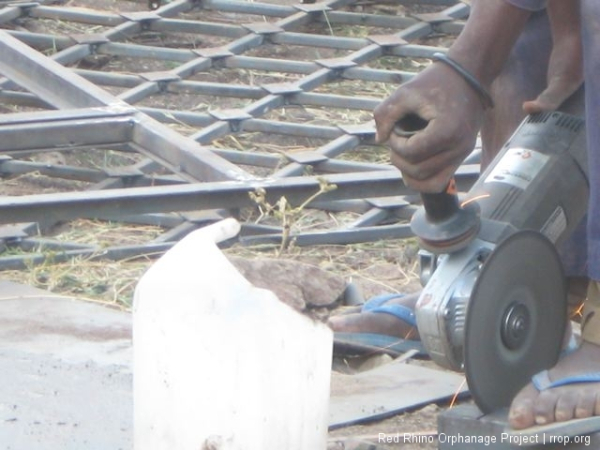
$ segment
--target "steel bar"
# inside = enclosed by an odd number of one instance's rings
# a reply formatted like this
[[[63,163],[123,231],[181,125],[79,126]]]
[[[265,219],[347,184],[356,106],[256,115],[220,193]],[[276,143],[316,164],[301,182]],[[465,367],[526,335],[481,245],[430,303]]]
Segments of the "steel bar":
[[[4,23],[9,22],[22,16],[22,12],[20,8],[15,6],[6,6],[0,10],[0,23]]]
[[[266,133],[276,135],[286,135],[300,137],[307,137],[325,139],[334,139],[342,135],[343,131],[336,127],[287,122],[279,122],[274,120],[258,119],[245,119],[240,124],[239,131]],[[138,109],[149,116],[163,123],[178,123],[193,127],[205,127],[214,123],[216,119],[208,113],[195,113],[187,111],[178,111],[155,108],[141,107]]]
[[[0,159],[0,175],[19,175],[36,172],[46,176],[80,181],[93,182],[98,182],[108,177],[105,173],[99,170],[70,166],[51,164],[12,160],[13,159],[5,160]]]
[[[328,11],[325,18],[318,18],[318,22],[327,22],[332,25],[348,25],[403,29],[418,23],[417,19],[409,17],[385,15],[366,14],[340,11]]]
[[[232,68],[252,70],[261,70],[273,72],[283,72],[301,74],[310,74],[319,69],[319,65],[313,62],[300,61],[269,58],[261,58],[249,56],[232,56],[225,58],[223,64],[228,68]]]
[[[122,214],[114,216],[110,216],[98,217],[99,220],[137,225],[141,225],[159,227],[168,229],[177,227],[187,222],[180,214],[163,214],[159,213],[134,215],[125,213]]]
[[[74,69],[73,71],[80,76],[96,84],[106,86],[110,86],[128,88],[132,88],[146,81],[141,76],[129,74],[111,73],[102,72],[94,70]]]
[[[193,141],[180,135],[173,130],[146,116],[139,115],[133,134],[133,141],[137,150],[148,157],[161,162],[165,167],[169,167],[178,174],[192,181],[205,180],[209,181],[238,179],[242,180],[254,178],[252,175],[198,145]]]
[[[127,117],[131,118],[136,111],[132,108],[117,108],[110,106],[105,107],[87,108],[42,111],[36,112],[20,112],[8,113],[0,115],[0,126],[8,127],[11,126],[41,124],[51,124],[55,122],[74,122],[74,129],[77,122],[85,123],[95,120],[120,120]]]
[[[70,38],[66,36],[57,36],[50,34],[46,34],[11,30],[7,30],[7,33],[24,43],[35,48],[50,49],[48,48],[60,50],[67,48],[73,45],[74,41]]]
[[[238,0],[204,0],[202,3],[203,8],[210,10],[262,16],[279,17],[286,17],[298,11],[291,6],[278,5],[255,2],[249,2]]]
[[[16,246],[21,250],[25,251],[46,252],[51,251],[53,252],[58,251],[60,252],[70,250],[89,250],[96,251],[99,249],[95,246],[70,242],[65,242],[53,239],[43,238],[24,238],[26,239],[21,239],[16,242]]]
[[[360,38],[344,37],[321,35],[317,35],[302,33],[286,32],[288,33],[279,33],[269,37],[269,41],[275,44],[284,45],[294,45],[315,47],[324,48],[331,48],[341,50],[359,50],[366,46],[372,44],[366,39]]]
[[[188,12],[195,7],[197,2],[188,0],[175,0],[162,6],[155,12],[162,17],[171,17],[179,15],[177,14]]]
[[[172,247],[177,242],[166,242],[164,243],[150,243],[141,245],[112,247],[100,249],[81,249],[60,251],[56,251],[45,253],[30,253],[23,255],[5,256],[0,258],[0,270],[24,270],[36,266],[47,264],[56,264],[66,262],[76,258],[84,259],[88,261],[105,260],[119,260],[158,256]]]
[[[74,106],[83,108],[90,107],[102,107],[111,105],[129,108],[127,104],[120,102],[106,92],[69,71],[53,60],[44,57],[6,32],[0,30],[0,73],[12,80],[57,108],[69,108]],[[43,83],[38,82],[43,79]]]
[[[389,218],[390,214],[389,210],[381,208],[372,208],[351,223],[346,226],[346,228],[351,229],[359,228],[364,227],[375,226],[381,223],[385,220]]]
[[[344,80],[358,80],[396,84],[400,84],[409,80],[414,77],[417,73],[400,70],[396,71],[371,69],[360,67],[348,68],[344,73]]]
[[[290,236],[288,242],[298,246],[331,245],[343,245],[376,241],[390,239],[402,239],[414,236],[409,225],[382,225],[371,227],[313,232],[304,232],[300,234]],[[250,237],[241,237],[240,242],[245,245],[277,244],[281,243],[283,237],[280,233],[270,235],[257,235]]]
[[[176,186],[166,186],[159,189],[147,188],[114,189],[101,191],[30,195],[17,197],[0,198],[0,223],[11,223],[35,221],[41,218],[46,221],[113,216],[126,212],[130,214],[141,214],[155,212],[188,211],[202,209],[216,209],[225,205],[229,208],[236,208],[254,205],[248,194],[262,187],[266,192],[268,201],[274,203],[284,195],[290,204],[298,204],[320,190],[319,180],[307,177],[291,177],[289,178],[246,181],[202,183]],[[401,195],[411,192],[403,187],[399,172],[393,170],[377,172],[376,180],[371,173],[322,176],[324,180],[339,187],[319,197],[320,202],[369,196]]]
[[[164,186],[159,189],[147,188],[113,189],[109,190],[51,194],[45,194],[0,198],[0,223],[11,223],[33,221],[41,218],[45,220],[62,220],[114,216],[126,212],[130,214],[142,214],[156,212],[189,211],[202,209],[237,208],[254,205],[248,194],[264,188],[268,202],[274,203],[284,195],[291,205],[298,205],[319,191],[322,182],[338,187],[319,196],[319,202],[361,198],[407,195],[414,193],[403,185],[400,173],[395,170],[384,171],[343,174],[324,175],[320,177],[300,177],[274,178],[258,180],[197,183],[186,185]],[[464,181],[459,173],[456,178],[459,185]]]
[[[186,33],[190,33],[196,35],[204,35],[234,38],[239,38],[247,34],[249,31],[238,25],[230,25],[222,23],[216,23],[200,21],[196,21],[173,19],[163,19],[154,21],[149,24],[149,31]]]
[[[151,243],[155,243],[176,242],[180,240],[188,234],[193,231],[201,227],[203,225],[195,222],[185,221],[173,227],[168,231],[157,238],[151,241]]]
[[[283,161],[283,157],[279,155],[267,154],[256,152],[248,152],[235,150],[219,149],[213,149],[212,151],[223,158],[235,164],[248,165],[258,167],[275,168],[281,165]]]
[[[131,115],[116,114],[103,117],[86,117],[58,120],[19,122],[10,121],[5,124],[0,123],[0,152],[16,152],[22,150],[48,150],[71,149],[83,146],[101,145],[106,146],[123,144],[131,141],[134,122]]]
[[[334,159],[328,159],[321,162],[316,162],[313,167],[313,170],[317,173],[337,173],[360,172],[367,172],[388,170],[390,166],[383,164],[353,161],[349,161]]]
[[[249,119],[243,121],[241,125],[241,130],[252,132],[259,132],[266,133],[270,135],[286,135],[300,137],[308,137],[318,139],[336,139],[344,133],[338,128],[324,125],[279,122],[274,120],[258,119]]]
[[[258,99],[264,96],[266,92],[263,88],[238,84],[209,82],[187,81],[177,81],[168,83],[165,91],[172,93],[196,93],[209,96],[220,96],[241,98]]]
[[[105,44],[100,44],[97,49],[97,53],[113,56],[122,56],[136,58],[144,58],[158,60],[181,62],[186,62],[198,57],[190,50],[174,49],[155,46],[150,46],[126,43],[107,43]]]
[[[66,67],[70,66],[75,65],[85,58],[92,56],[96,46],[90,44],[88,45],[81,44],[79,45],[75,45],[61,51],[53,55],[52,60]]]
[[[25,92],[12,91],[4,90],[0,89],[0,99],[2,104],[9,105],[16,105],[30,108],[47,109],[52,107],[51,105],[43,101],[37,97],[29,93]]]
[[[380,102],[379,99],[354,96],[350,98],[346,96],[326,94],[303,93],[293,95],[289,102],[295,104],[318,106],[322,106],[334,108],[357,109],[368,111],[372,111]]]

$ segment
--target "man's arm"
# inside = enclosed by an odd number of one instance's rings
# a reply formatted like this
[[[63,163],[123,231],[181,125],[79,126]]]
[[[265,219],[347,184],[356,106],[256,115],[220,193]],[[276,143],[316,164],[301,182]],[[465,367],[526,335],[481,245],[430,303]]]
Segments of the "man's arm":
[[[500,72],[506,61],[516,41],[523,30],[532,11],[514,5],[505,0],[473,0],[470,16],[462,32],[448,51],[448,55],[464,67],[476,77],[482,85],[488,87]]]
[[[536,99],[524,103],[523,108],[526,113],[531,114],[543,111],[555,110],[580,87],[583,82],[583,52],[581,38],[580,0],[548,0],[547,10],[550,21],[553,41],[553,48],[548,67],[547,82],[547,87]]]
[[[442,191],[458,167],[473,148],[482,120],[484,107],[480,95],[459,73],[442,61],[431,65],[413,79],[401,86],[374,111],[378,140],[382,142],[387,141],[392,150],[391,162],[402,171],[406,183],[418,191],[437,192]],[[484,88],[488,87],[503,67],[513,46],[523,29],[532,11],[516,7],[503,0],[474,0],[470,17],[461,33],[447,54],[470,73]],[[424,130],[409,138],[398,136],[392,132],[396,123],[402,119],[411,116],[417,116],[427,125]]]

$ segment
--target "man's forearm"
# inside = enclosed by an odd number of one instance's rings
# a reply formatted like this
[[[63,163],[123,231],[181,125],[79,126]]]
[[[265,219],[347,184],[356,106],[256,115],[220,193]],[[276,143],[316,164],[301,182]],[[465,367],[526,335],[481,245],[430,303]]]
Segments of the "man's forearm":
[[[469,71],[484,86],[488,87],[500,72],[506,61],[516,41],[523,30],[532,12],[512,5],[503,0],[473,0],[470,16],[463,30],[449,50],[448,55]]]
[[[565,39],[579,39],[581,35],[580,0],[548,0],[547,5],[548,14],[551,25],[553,41],[559,44]]]

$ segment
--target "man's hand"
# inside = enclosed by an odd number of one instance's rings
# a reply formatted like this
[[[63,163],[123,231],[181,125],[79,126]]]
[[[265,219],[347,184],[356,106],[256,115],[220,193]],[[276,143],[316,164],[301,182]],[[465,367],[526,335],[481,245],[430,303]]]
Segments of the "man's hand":
[[[556,110],[583,84],[583,64],[580,17],[580,0],[548,0],[547,9],[551,25],[553,40],[553,47],[548,67],[547,82],[547,87],[536,99],[523,103],[523,109],[526,113],[531,114],[539,112]]]
[[[379,106],[374,112],[379,142],[388,142],[392,150],[391,162],[402,171],[405,183],[416,190],[424,192],[442,192],[455,171],[474,146],[477,133],[483,120],[483,106],[478,93],[453,69],[439,62],[433,64],[410,81],[403,85]],[[461,33],[447,54],[475,78],[484,88],[488,88],[503,66],[514,44],[531,13],[515,7],[502,0],[473,0],[470,17]],[[417,116],[427,126],[410,137],[402,137],[392,133],[396,123],[410,116]]]
[[[391,162],[402,171],[404,180],[407,185],[421,192],[442,192],[458,167],[474,147],[483,116],[483,105],[479,96],[454,70],[439,62],[433,64],[416,77],[402,86],[374,110],[374,115],[377,128],[377,141],[387,142],[391,149]],[[400,136],[394,132],[394,127],[407,121],[417,123],[416,129],[406,131],[416,131],[411,137]]]

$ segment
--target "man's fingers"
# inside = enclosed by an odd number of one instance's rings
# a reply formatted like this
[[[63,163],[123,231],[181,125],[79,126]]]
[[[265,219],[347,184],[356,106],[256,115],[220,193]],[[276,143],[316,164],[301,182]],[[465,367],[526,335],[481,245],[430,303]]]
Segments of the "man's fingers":
[[[537,99],[536,100],[528,101],[523,103],[523,110],[527,115],[553,110],[547,105]]]
[[[398,121],[405,117],[415,115],[407,111],[411,111],[397,104],[390,104],[382,103],[374,112],[374,116],[376,124],[376,142],[381,143],[394,139],[397,135],[394,130]]]
[[[525,113],[530,114],[557,110],[569,97],[575,93],[582,83],[578,77],[564,77],[556,76],[549,84],[549,86],[534,100],[528,101],[523,103],[523,109]]]
[[[568,96],[564,96],[564,92],[559,92],[550,88],[548,88],[534,100],[525,102],[523,104],[523,109],[526,114],[533,114],[543,112],[553,111],[559,108],[560,106]]]
[[[408,173],[402,172],[404,184],[417,192],[428,193],[437,193],[444,192],[447,187],[450,180],[454,174],[454,168],[448,168],[441,172],[436,173],[436,175],[432,177],[424,179],[418,179],[411,177]]]
[[[426,160],[415,163],[406,159],[400,153],[392,152],[391,157],[392,164],[401,170],[405,183],[410,187],[419,191],[426,192],[442,192],[447,185],[461,161],[461,158],[449,151],[443,151],[433,156]]]
[[[395,121],[391,118],[395,116],[395,106],[389,100],[379,105],[374,111],[374,117],[376,125],[376,143],[383,143],[389,140]]]
[[[420,94],[414,91],[408,86],[402,86],[393,93],[383,102],[375,108],[373,115],[375,120],[377,133],[376,140],[379,143],[383,143],[389,140],[393,136],[395,127],[398,122],[406,119],[410,119],[410,127],[418,126],[422,123],[427,124],[429,118],[422,117],[421,110],[426,101],[422,98]]]

